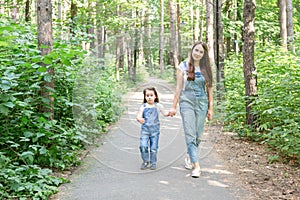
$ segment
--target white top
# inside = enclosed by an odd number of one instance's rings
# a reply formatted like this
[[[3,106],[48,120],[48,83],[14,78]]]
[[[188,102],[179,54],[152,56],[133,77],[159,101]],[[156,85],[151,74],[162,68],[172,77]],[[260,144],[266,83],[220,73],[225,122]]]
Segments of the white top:
[[[188,61],[182,61],[184,62],[182,62],[178,65],[178,69],[182,72],[183,72],[183,86],[182,90],[186,89],[185,88],[186,83],[187,79],[188,63]],[[200,67],[201,66],[195,66],[195,72],[201,72]],[[185,62],[185,64],[183,63]]]
[[[144,106],[144,102],[140,107],[139,111],[142,113],[144,112],[142,111],[146,108],[151,108],[156,107],[159,114],[160,113],[161,113],[166,116],[168,113],[164,108],[162,104],[160,103],[155,103],[151,105],[147,103],[146,102]]]

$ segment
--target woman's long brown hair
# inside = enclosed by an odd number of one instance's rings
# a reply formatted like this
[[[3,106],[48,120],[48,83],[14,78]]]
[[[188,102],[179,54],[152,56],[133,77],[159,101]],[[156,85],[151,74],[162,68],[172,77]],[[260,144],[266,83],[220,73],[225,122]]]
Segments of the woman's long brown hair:
[[[200,42],[196,42],[191,49],[191,51],[189,55],[188,70],[188,76],[187,80],[192,81],[194,81],[195,77],[195,71],[194,60],[192,56],[193,49],[198,45],[201,44],[204,50],[204,54],[200,61],[200,68],[201,72],[205,78],[206,85],[209,87],[212,87],[213,78],[212,75],[212,71],[208,54],[208,47],[205,43],[198,41]]]

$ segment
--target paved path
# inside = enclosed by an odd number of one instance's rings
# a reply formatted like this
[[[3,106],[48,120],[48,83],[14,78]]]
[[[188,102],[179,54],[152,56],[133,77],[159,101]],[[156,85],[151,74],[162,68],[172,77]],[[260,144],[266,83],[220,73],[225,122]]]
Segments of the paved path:
[[[139,105],[142,103],[143,98],[142,91],[144,87],[153,86],[157,88],[161,102],[167,110],[171,107],[174,89],[173,86],[164,81],[159,79],[149,78],[149,81],[133,92],[124,97],[125,100],[128,104],[127,109],[117,124],[103,137],[99,143],[99,147],[95,148],[90,152],[80,168],[73,173],[70,178],[71,182],[60,187],[61,192],[57,195],[56,199],[67,200],[175,200],[184,200],[188,199],[195,200],[227,200],[242,199],[243,192],[235,182],[235,177],[233,173],[227,170],[214,151],[214,142],[219,130],[212,126],[208,126],[204,134],[199,153],[202,174],[200,178],[196,179],[190,177],[190,171],[184,169],[185,146],[182,126],[179,112],[174,118],[168,117],[160,116],[161,126],[161,134],[159,144],[159,148],[157,170],[147,170],[143,171],[139,169],[141,162],[138,146],[139,146],[139,137],[140,125],[135,119]]]

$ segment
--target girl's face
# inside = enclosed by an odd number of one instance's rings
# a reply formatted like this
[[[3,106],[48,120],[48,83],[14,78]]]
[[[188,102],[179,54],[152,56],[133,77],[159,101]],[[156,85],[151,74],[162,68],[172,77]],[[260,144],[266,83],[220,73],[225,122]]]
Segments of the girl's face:
[[[201,61],[199,60],[203,57],[204,53],[204,50],[202,46],[202,44],[199,44],[195,46],[192,51],[192,57],[194,60],[195,61]]]
[[[155,94],[153,90],[146,90],[145,94],[145,98],[148,104],[154,104],[156,98]]]

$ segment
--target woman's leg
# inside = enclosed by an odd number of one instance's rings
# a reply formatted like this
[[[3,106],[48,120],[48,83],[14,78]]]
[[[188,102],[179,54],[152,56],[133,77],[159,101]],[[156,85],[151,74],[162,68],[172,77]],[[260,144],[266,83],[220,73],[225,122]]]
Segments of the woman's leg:
[[[196,127],[196,117],[195,113],[194,108],[191,104],[187,103],[181,103],[180,106],[180,111],[182,119],[183,126],[185,135],[186,144],[188,153],[189,153],[190,159],[192,163],[198,162],[198,148],[197,144]]]

